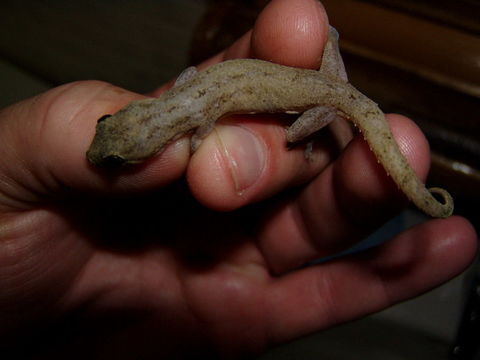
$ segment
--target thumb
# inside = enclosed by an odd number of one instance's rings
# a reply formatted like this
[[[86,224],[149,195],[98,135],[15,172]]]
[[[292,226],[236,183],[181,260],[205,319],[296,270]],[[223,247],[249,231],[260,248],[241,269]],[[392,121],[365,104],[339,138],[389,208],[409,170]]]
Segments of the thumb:
[[[34,98],[28,99],[0,111],[0,141],[3,145],[0,160],[0,192],[10,205],[14,203],[36,201],[40,196],[71,188],[80,190],[97,192],[142,191],[167,184],[182,175],[188,162],[189,151],[187,139],[180,140],[165,150],[152,164],[124,169],[113,176],[92,166],[86,159],[86,152],[94,135],[96,123],[101,116],[114,113],[133,100],[137,100],[144,97],[106,83],[95,81],[83,81],[69,84],[55,88]]]

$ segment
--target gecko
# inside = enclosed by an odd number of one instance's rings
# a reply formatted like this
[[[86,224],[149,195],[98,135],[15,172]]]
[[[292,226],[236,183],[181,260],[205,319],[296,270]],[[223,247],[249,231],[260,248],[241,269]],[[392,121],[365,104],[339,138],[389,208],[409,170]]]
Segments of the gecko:
[[[338,33],[331,25],[319,70],[294,68],[256,59],[240,59],[223,61],[199,72],[193,67],[187,68],[177,79],[173,87],[156,98],[149,98],[132,102],[112,115],[104,115],[97,122],[95,135],[87,153],[87,159],[95,166],[130,164],[141,162],[159,153],[172,141],[192,131],[191,148],[195,151],[220,118],[234,114],[275,113],[299,113],[300,115],[286,130],[286,143],[297,143],[340,117],[350,120],[361,133],[379,162],[404,194],[421,210],[430,216],[444,218],[453,213],[453,199],[447,191],[441,188],[426,188],[409,165],[395,141],[385,116],[376,103],[349,84],[338,44]]]

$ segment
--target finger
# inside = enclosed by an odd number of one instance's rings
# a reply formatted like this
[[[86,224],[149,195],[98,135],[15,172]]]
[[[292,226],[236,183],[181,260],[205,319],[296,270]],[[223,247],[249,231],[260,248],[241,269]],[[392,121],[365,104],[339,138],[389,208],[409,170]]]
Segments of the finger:
[[[193,193],[204,205],[217,210],[231,210],[265,198],[287,187],[309,179],[327,164],[331,159],[331,151],[318,151],[311,162],[306,162],[301,148],[287,152],[284,129],[285,123],[279,122],[268,116],[246,117],[238,116],[225,122],[226,126],[217,126],[213,134],[205,139],[199,149],[192,158],[187,171],[187,177]],[[293,1],[275,0],[268,5],[259,17],[251,34],[247,34],[220,56],[224,59],[247,56],[254,56],[288,65],[318,68],[326,38],[327,18],[324,10],[318,2],[313,0],[297,0]],[[329,148],[330,143],[322,146],[322,150]]]
[[[279,125],[277,120],[267,116],[249,117],[242,117],[238,116],[217,126],[212,135],[205,139],[201,146],[193,156],[187,171],[187,179],[193,194],[201,203],[215,210],[224,211],[232,210],[253,202],[257,202],[294,185],[306,182],[314,176],[331,161],[335,148],[328,148],[332,143],[327,132],[323,133],[324,144],[319,144],[308,162],[305,158],[305,148],[301,145],[292,150],[288,150],[285,138],[285,127]]]
[[[251,53],[252,57],[263,59],[290,66],[305,68],[318,69],[324,45],[326,41],[328,20],[326,12],[320,2],[315,0],[276,0],[270,2],[258,18],[252,34],[252,40]]]
[[[433,220],[410,229],[378,248],[331,262],[297,271],[280,278],[267,289],[266,302],[265,307],[268,311],[270,328],[266,332],[270,334],[273,343],[283,342],[302,335],[316,331],[375,312],[406,299],[416,296],[448,280],[463,270],[475,256],[476,246],[476,235],[472,226],[464,218],[452,217],[445,220]]]
[[[406,204],[406,200],[378,162],[361,135],[358,135],[337,160],[328,167],[297,196],[275,206],[274,210],[267,216],[259,234],[259,245],[272,270],[277,273],[289,271],[311,260],[337,253],[348,248],[363,238],[395,214]],[[423,179],[427,175],[429,164],[429,150],[427,141],[418,127],[409,119],[395,114],[388,117],[396,141],[416,173]]]
[[[258,58],[289,66],[314,69],[318,69],[324,45],[326,41],[328,20],[326,12],[321,3],[316,0],[272,0],[264,9],[257,18],[254,28],[239,39],[230,48],[201,64],[200,69],[221,61],[240,58]]]

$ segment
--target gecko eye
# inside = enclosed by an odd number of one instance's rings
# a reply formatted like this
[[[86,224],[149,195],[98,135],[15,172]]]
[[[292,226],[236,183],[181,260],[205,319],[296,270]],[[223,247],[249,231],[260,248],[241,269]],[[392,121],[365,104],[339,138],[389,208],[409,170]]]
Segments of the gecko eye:
[[[112,116],[113,115],[107,114],[104,115],[97,120],[97,123],[99,123],[103,121]]]
[[[100,166],[109,168],[118,167],[124,165],[126,162],[126,160],[120,156],[116,155],[109,155],[101,160]]]

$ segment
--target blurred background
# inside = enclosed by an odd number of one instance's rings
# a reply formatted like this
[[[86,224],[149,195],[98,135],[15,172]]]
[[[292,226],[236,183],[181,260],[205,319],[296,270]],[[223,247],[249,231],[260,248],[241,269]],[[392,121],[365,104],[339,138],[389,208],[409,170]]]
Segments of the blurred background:
[[[432,168],[428,182],[448,189],[455,198],[456,212],[470,219],[479,231],[480,212],[473,207],[480,201],[480,0],[324,0],[330,21],[340,32],[342,51],[351,83],[377,102],[384,111],[405,114],[416,121],[428,137],[432,150]],[[258,13],[269,2],[265,0],[97,0],[69,1],[51,0],[35,1],[3,0],[0,13],[0,108],[61,84],[77,80],[94,79],[104,80],[137,92],[147,92],[172,79],[186,67],[197,63],[219,52],[251,28]],[[480,275],[478,261],[464,273],[443,286],[424,295],[363,319],[306,337],[272,350],[261,359],[420,359],[480,359]],[[392,220],[353,251],[380,243],[404,229],[426,219],[412,208]]]

